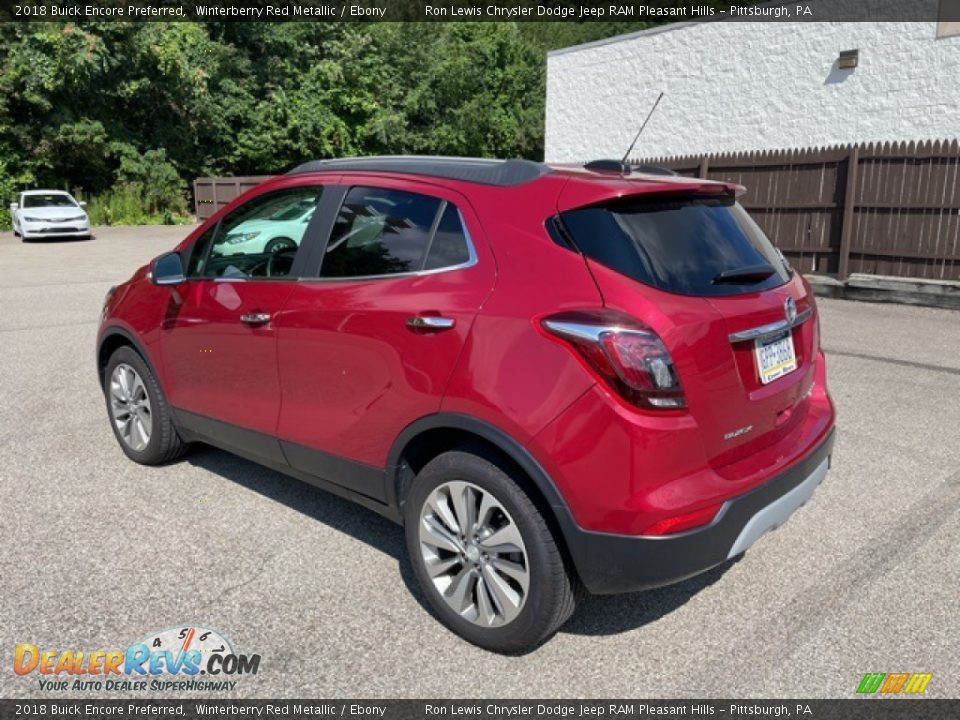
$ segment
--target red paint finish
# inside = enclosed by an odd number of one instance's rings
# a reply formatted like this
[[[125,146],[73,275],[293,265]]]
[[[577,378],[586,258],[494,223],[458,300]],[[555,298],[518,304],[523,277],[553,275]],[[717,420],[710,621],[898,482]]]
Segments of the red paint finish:
[[[256,282],[220,280],[193,280],[182,284],[170,293],[163,316],[160,346],[166,377],[165,389],[171,403],[176,407],[264,433],[275,434],[280,406],[280,388],[276,358],[276,338],[275,319],[295,286],[295,281],[276,280]],[[252,313],[266,313],[275,318],[261,325],[243,323],[241,316]]]
[[[629,180],[571,169],[561,169],[514,188],[391,174],[308,174],[275,179],[232,203],[180,245],[183,250],[212,223],[256,194],[281,187],[325,183],[388,187],[429,194],[456,204],[462,214],[478,257],[473,266],[443,272],[363,279],[188,281],[174,288],[152,286],[143,269],[117,291],[106,307],[101,334],[117,326],[134,335],[157,369],[163,388],[175,406],[382,469],[392,444],[406,426],[439,410],[470,416],[496,427],[526,447],[548,473],[581,528],[632,535],[709,520],[719,504],[751,490],[802,460],[831,431],[835,413],[827,391],[813,295],[799,274],[774,290],[726,297],[688,297],[651,288],[587,259],[551,238],[544,225],[559,211],[630,194],[730,193],[734,186],[697,180],[646,176]],[[682,409],[642,410],[618,395],[572,348],[543,331],[541,319],[564,311],[602,308],[627,314],[655,332],[671,356],[687,405]],[[752,342],[731,344],[729,334],[783,319],[785,299],[792,297],[799,312],[813,307],[815,316],[792,330],[799,368],[764,387],[757,377]],[[411,330],[406,321],[419,315],[450,317],[454,327],[435,332]],[[247,312],[270,312],[272,321],[260,327],[245,326],[238,317]]]
[[[414,419],[438,412],[445,389],[473,325],[475,316],[492,289],[496,279],[496,265],[474,211],[463,195],[432,183],[390,179],[358,174],[343,176],[342,184],[397,189],[435,196],[454,204],[459,209],[478,259],[473,266],[449,271],[368,279],[313,279],[299,283],[280,318],[278,353],[283,398],[279,435],[288,441],[382,468],[395,437]],[[408,322],[421,315],[453,319],[453,328],[428,331],[410,328]]]

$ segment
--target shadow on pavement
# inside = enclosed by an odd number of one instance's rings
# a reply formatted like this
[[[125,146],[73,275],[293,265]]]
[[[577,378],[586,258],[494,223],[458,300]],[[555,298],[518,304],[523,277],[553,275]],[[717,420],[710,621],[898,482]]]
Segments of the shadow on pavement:
[[[433,614],[417,584],[405,548],[404,534],[402,528],[372,511],[310,485],[224,451],[198,443],[186,457],[186,461],[269,498],[350,536],[396,559],[402,580],[418,603],[428,612]],[[735,558],[705,573],[672,586],[623,595],[595,596],[584,593],[572,618],[561,629],[559,633],[594,636],[615,634],[639,628],[656,621],[682,606],[699,592],[716,582],[740,558]]]
[[[739,560],[739,556],[706,572],[676,584],[660,588],[621,595],[586,595],[580,600],[575,614],[560,632],[569,634],[594,636],[615,634],[639,628],[654,622],[678,609],[700,592],[715,583]]]
[[[14,236],[14,239],[30,245],[55,244],[84,243],[96,239],[94,235],[92,234],[88,236],[56,236],[52,235],[39,238],[23,238],[19,236]]]
[[[397,559],[402,580],[420,605],[430,612],[418,586],[406,553],[403,529],[398,525],[368,509],[308,484],[232,454],[197,442],[184,460],[295,510],[340,532],[347,534],[385,554]]]

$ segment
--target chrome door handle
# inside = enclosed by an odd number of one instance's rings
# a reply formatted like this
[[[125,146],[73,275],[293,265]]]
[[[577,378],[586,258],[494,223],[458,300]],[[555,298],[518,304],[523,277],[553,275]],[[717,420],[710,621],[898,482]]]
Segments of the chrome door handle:
[[[453,328],[455,324],[455,319],[441,316],[427,315],[417,315],[407,319],[406,323],[407,327],[414,330],[427,331],[439,331]]]
[[[255,313],[249,313],[241,315],[240,318],[241,322],[252,325],[261,325],[269,322],[271,318],[271,314],[267,313],[257,312]]]

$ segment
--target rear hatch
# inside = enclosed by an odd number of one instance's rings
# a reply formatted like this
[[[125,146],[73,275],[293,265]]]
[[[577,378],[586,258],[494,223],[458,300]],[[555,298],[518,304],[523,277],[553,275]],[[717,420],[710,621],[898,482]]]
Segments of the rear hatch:
[[[790,267],[743,208],[735,202],[733,187],[715,184],[677,186],[662,191],[597,200],[585,207],[561,207],[555,230],[584,254],[607,306],[629,313],[657,331],[671,354],[691,413],[701,430],[705,454],[716,469],[734,463],[780,441],[803,419],[805,398],[812,383],[818,343],[814,301],[806,283]]]

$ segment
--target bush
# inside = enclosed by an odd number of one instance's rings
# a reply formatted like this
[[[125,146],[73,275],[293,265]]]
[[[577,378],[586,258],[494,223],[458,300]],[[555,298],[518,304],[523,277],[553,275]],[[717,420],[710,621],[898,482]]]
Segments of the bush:
[[[90,197],[87,201],[87,211],[92,225],[118,225],[185,224],[193,221],[187,214],[184,200],[172,207],[159,208],[155,197],[147,197],[138,183],[119,184],[107,192]]]
[[[0,159],[0,230],[10,230],[12,226],[9,208],[10,204],[16,201],[17,193],[21,188],[29,186],[34,179],[30,173],[22,173],[16,177],[11,174],[6,163]]]
[[[119,162],[117,181],[111,189],[89,198],[87,208],[92,225],[184,224],[190,220],[186,197],[186,183],[179,175],[176,167],[168,160],[164,149],[148,150],[142,153],[132,146],[124,143],[114,143],[111,147],[112,154]]]
[[[114,191],[120,188],[127,194],[131,194],[140,198],[143,209],[151,215],[161,214],[165,212],[184,215],[188,212],[186,198],[187,184],[180,176],[177,168],[168,160],[165,149],[152,149],[141,153],[132,146],[122,143],[115,143],[113,149],[120,162]]]

